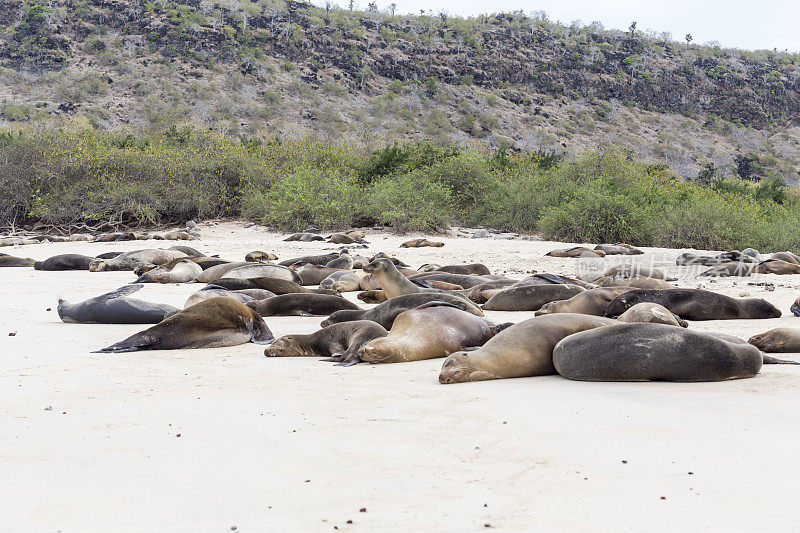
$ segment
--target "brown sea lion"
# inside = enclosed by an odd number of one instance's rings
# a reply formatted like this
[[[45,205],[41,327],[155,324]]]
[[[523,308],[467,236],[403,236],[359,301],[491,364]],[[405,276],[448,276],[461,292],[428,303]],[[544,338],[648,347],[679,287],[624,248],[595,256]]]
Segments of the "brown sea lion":
[[[245,262],[264,262],[277,260],[278,256],[272,253],[264,252],[259,250],[250,252],[245,256]]]
[[[327,241],[331,243],[338,244],[351,244],[362,243],[366,242],[363,237],[359,237],[357,233],[352,236],[345,233],[335,233],[328,237]],[[358,232],[362,235],[364,233]]]
[[[585,289],[576,285],[552,284],[548,285],[536,285],[516,287],[506,289],[492,296],[483,306],[483,310],[504,311],[535,311],[540,309],[544,304],[558,300],[565,300],[571,298]]]
[[[638,303],[649,302],[660,304],[673,313],[687,320],[761,319],[781,317],[781,311],[765,300],[756,298],[734,298],[713,292],[699,289],[684,289],[674,288],[666,290],[635,289],[618,296],[609,304],[604,313],[605,317],[616,318]]]
[[[434,301],[400,313],[396,318],[387,336],[369,341],[358,350],[362,361],[372,363],[388,363],[405,362],[444,357],[455,351],[481,346],[498,332],[510,324],[496,326],[484,318],[476,316],[444,303]]]
[[[624,243],[620,243],[616,244],[599,244],[593,249],[596,251],[601,251],[608,255],[640,255],[644,253],[642,250]]]
[[[626,287],[609,287],[607,288],[599,288],[583,291],[568,299],[554,301],[544,304],[535,314],[535,316],[556,313],[575,313],[599,316],[603,316],[604,311],[610,302],[618,296],[633,289]]]
[[[650,265],[625,263],[618,265],[616,265],[606,270],[602,275],[606,277],[626,278],[641,277],[647,277],[664,280],[666,277],[663,272]]]
[[[333,273],[345,269],[332,268],[311,264],[307,264],[293,267],[294,273],[298,276],[300,284],[304,286],[309,286],[318,285],[329,276]]]
[[[34,266],[37,260],[30,258],[23,258],[7,255],[2,255],[0,258],[0,267],[27,267]]]
[[[775,328],[764,333],[756,335],[751,337],[748,342],[764,352],[773,353],[800,353],[800,329],[796,328]]]
[[[755,265],[755,266],[752,270],[753,273],[774,274],[784,275],[793,274],[800,274],[800,264],[799,264],[778,259],[769,259]]]
[[[396,317],[401,313],[429,302],[436,301],[452,304],[460,309],[477,316],[483,316],[483,312],[471,302],[461,297],[444,292],[440,293],[429,292],[403,295],[388,300],[370,309],[357,311],[353,310],[343,310],[332,313],[330,317],[322,322],[323,327],[337,323],[358,320],[372,320],[382,325],[387,330],[391,328]]]
[[[440,383],[446,384],[475,381],[555,374],[552,358],[553,350],[557,343],[567,336],[585,330],[614,324],[615,321],[605,318],[580,314],[564,313],[539,316],[518,323],[499,333],[477,350],[469,352],[462,351],[451,354],[444,362],[439,377]]]
[[[385,293],[381,290],[366,290],[368,291],[363,291],[358,294],[357,298],[362,301],[369,304],[379,304],[387,301],[388,299]]]
[[[480,276],[491,275],[490,269],[481,263],[471,263],[473,264],[453,265],[448,265],[440,266],[431,272],[449,273],[454,274]]]
[[[288,242],[295,241],[305,242],[318,241],[324,241],[325,239],[320,235],[304,232],[299,233],[295,233],[288,236],[283,240]]]
[[[683,327],[688,327],[688,323],[664,307],[658,304],[649,302],[645,302],[634,305],[617,318],[618,322],[637,323],[657,323]]]
[[[326,357],[330,361],[338,362],[337,366],[349,366],[362,362],[357,352],[364,344],[374,339],[387,336],[388,331],[375,322],[367,320],[361,320],[331,325],[309,335],[288,335],[279,338],[265,349],[264,355],[268,357]]]
[[[196,263],[188,259],[184,259],[169,270],[158,267],[146,272],[137,279],[134,283],[183,283],[195,280],[203,271],[201,267]]]
[[[297,294],[287,294],[250,302],[246,305],[263,316],[293,316],[326,316],[340,310],[362,310],[357,305],[339,296],[319,294],[295,293]]]
[[[753,263],[735,261],[737,262],[725,262],[711,268],[699,274],[699,276],[716,277],[726,277],[730,276],[745,277],[750,276],[753,270],[756,265]]]
[[[415,284],[400,273],[392,262],[388,259],[382,258],[371,262],[363,268],[363,271],[374,275],[378,280],[382,289],[388,298],[391,299],[401,295],[425,292],[436,292],[436,289],[424,288]]]
[[[388,259],[399,268],[402,267],[407,267],[409,266],[399,259],[395,257],[389,255],[383,252],[379,252],[369,259],[369,263],[375,261],[378,259]]]
[[[80,270],[88,270],[90,264],[97,258],[76,254],[60,254],[49,258],[43,261],[38,261],[33,264],[34,269],[38,270],[49,271]]]
[[[284,280],[275,278],[261,277],[263,278],[239,279],[221,278],[212,282],[212,286],[221,287],[229,290],[262,289],[270,291],[278,295],[284,294],[305,293],[326,294],[335,295],[339,293],[331,289],[312,289],[304,287],[294,282]]]
[[[435,272],[422,273],[409,276],[409,279],[413,281],[417,280],[424,281],[440,281],[453,284],[460,285],[465,289],[469,289],[492,280],[485,276],[439,272]]]
[[[334,252],[325,254],[304,256],[288,259],[280,262],[279,265],[285,266],[289,266],[305,264],[310,264],[323,266],[329,262],[339,257],[339,253]]]
[[[565,258],[576,258],[580,257],[589,258],[600,258],[605,257],[606,253],[601,250],[592,250],[588,248],[579,246],[569,248],[552,250],[545,255],[547,256]]]
[[[795,264],[800,264],[800,256],[797,255],[791,252],[779,252],[773,254],[769,259],[776,260],[780,260]]]
[[[404,242],[399,246],[402,248],[409,248],[432,247],[442,247],[446,244],[443,242],[433,241],[426,239],[413,239],[408,241]]]
[[[152,238],[158,240],[197,240],[194,236],[185,231],[172,231],[164,233],[158,234],[153,235]]]
[[[252,309],[233,299],[220,297],[202,301],[173,315],[154,326],[98,351],[116,353],[143,350],[165,350],[191,348],[214,348],[232,346],[249,342],[264,344],[271,342],[274,338],[262,317]]]

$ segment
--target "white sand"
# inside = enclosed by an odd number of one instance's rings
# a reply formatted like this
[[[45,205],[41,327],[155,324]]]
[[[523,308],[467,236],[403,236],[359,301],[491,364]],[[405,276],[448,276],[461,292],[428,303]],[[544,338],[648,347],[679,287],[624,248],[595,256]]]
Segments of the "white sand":
[[[0,477],[3,481],[0,521],[5,531],[228,531],[235,525],[239,531],[426,530],[460,531],[483,530],[485,524],[508,530],[797,530],[800,492],[797,444],[800,437],[800,367],[766,366],[757,378],[718,383],[580,383],[553,376],[444,386],[436,381],[442,360],[344,368],[313,359],[265,359],[262,346],[249,344],[231,348],[108,355],[91,353],[147,326],[61,324],[55,311],[57,297],[77,301],[106,292],[134,279],[131,272],[38,272],[28,268],[0,268],[2,299],[0,385]],[[392,251],[411,264],[483,261],[496,272],[553,271],[572,275],[576,260],[542,257],[559,243],[445,238],[445,248],[399,250],[402,237],[371,233],[369,252]],[[237,261],[250,250],[274,251],[282,258],[330,249],[327,243],[283,243],[276,234],[229,223],[202,227],[203,240],[187,244]],[[761,276],[777,285],[774,293],[733,278],[706,285],[736,297],[742,291],[771,301],[785,313],[781,319],[692,323],[690,328],[731,333],[743,338],[779,326],[800,326],[787,308],[800,293],[800,276]],[[0,251],[42,259],[58,253],[98,253],[174,244],[153,242],[39,244]],[[179,306],[199,285],[148,285],[135,296]],[[315,331],[320,318],[271,317],[266,320],[275,335]],[[533,313],[486,313],[494,321],[523,320]],[[680,251],[648,250],[674,258]],[[697,287],[695,278],[680,283]]]

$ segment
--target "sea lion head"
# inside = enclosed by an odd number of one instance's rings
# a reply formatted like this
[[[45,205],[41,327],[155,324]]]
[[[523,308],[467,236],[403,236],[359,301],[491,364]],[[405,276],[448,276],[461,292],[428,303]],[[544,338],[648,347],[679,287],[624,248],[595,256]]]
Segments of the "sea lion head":
[[[265,349],[264,354],[267,357],[293,357],[310,355],[299,343],[296,335],[287,335],[276,340],[269,346]]]
[[[750,337],[748,342],[759,349],[764,352],[782,352],[785,345],[785,337],[781,335],[780,328],[778,328]]]
[[[99,260],[95,260],[89,263],[89,270],[92,272],[98,272],[107,270],[107,266],[105,261]]]
[[[363,271],[372,274],[377,274],[391,271],[394,267],[392,261],[386,258],[380,258],[374,260],[367,265],[363,267]]]
[[[754,315],[760,318],[777,318],[781,316],[781,311],[769,302],[760,298],[756,299],[752,299],[747,305],[752,308]]]
[[[443,384],[448,384],[472,381],[471,377],[477,372],[483,372],[475,368],[471,355],[465,351],[459,351],[451,354],[445,359],[439,375],[439,382]]]

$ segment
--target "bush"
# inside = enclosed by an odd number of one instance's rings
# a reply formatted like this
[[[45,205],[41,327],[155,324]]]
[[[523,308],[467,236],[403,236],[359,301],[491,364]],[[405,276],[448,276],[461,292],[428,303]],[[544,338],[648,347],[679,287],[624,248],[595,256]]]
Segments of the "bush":
[[[369,214],[383,223],[391,226],[397,231],[421,231],[432,232],[444,230],[453,222],[454,205],[449,190],[443,185],[434,181],[422,172],[418,171],[399,176],[388,178],[375,182],[369,193]]]

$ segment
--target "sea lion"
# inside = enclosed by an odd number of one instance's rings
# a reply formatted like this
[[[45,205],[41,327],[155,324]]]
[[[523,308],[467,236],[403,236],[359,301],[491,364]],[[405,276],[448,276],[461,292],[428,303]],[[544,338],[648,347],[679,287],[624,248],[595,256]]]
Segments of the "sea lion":
[[[769,259],[776,260],[780,260],[785,261],[791,263],[800,265],[800,256],[797,255],[791,252],[779,252],[773,254]]]
[[[437,271],[442,266],[438,264],[422,264],[417,270],[417,272],[421,273],[425,273]]]
[[[298,293],[276,296],[262,300],[256,300],[246,304],[262,316],[289,316],[293,315],[302,316],[326,316],[340,310],[362,310],[357,305],[339,296],[319,294]]]
[[[793,274],[800,274],[800,263],[795,263],[777,259],[769,259],[756,264],[752,271],[753,273],[774,274],[784,275]]]
[[[363,277],[367,276],[367,274],[360,271],[344,270],[337,270],[329,275],[319,283],[320,288],[325,288],[332,289],[335,285],[341,281],[340,288],[336,289],[340,292],[357,291],[360,287],[360,282]]]
[[[717,254],[716,257],[724,262],[750,262],[752,263],[757,262],[755,258],[738,250],[734,250],[732,251],[728,251]]]
[[[353,264],[352,268],[355,269],[362,269],[363,267],[364,266],[370,262],[369,259],[364,256],[358,254],[354,256],[353,257]]]
[[[664,280],[666,277],[663,272],[650,265],[625,263],[616,265],[606,270],[602,275],[606,277],[626,278],[639,277],[647,277]]]
[[[433,272],[411,275],[408,279],[414,282],[415,280],[424,281],[439,281],[459,285],[466,289],[470,289],[487,282],[491,281],[488,277],[465,274],[448,273],[435,271]]]
[[[618,243],[613,245],[609,244],[599,244],[593,249],[596,251],[601,251],[608,255],[640,255],[644,253],[642,250],[624,243]]]
[[[33,264],[34,269],[38,270],[49,271],[80,270],[88,270],[90,264],[97,258],[76,254],[60,254],[49,258],[43,261],[38,261]]]
[[[0,267],[27,267],[34,266],[37,261],[31,258],[24,258],[7,255],[2,255],[4,256],[0,256]]]
[[[326,357],[330,361],[336,361],[338,366],[349,366],[362,362],[357,352],[364,344],[374,339],[387,336],[389,332],[380,325],[375,322],[367,320],[359,320],[331,325],[309,335],[288,335],[279,338],[265,349],[264,355],[268,357]]]
[[[443,384],[555,374],[552,358],[554,346],[564,338],[577,332],[614,324],[615,321],[605,318],[580,314],[564,313],[539,316],[517,323],[501,332],[477,350],[470,352],[457,352],[450,355],[444,362],[438,380]]]
[[[381,290],[366,290],[368,291],[363,291],[358,294],[357,298],[362,301],[369,304],[379,304],[387,301],[388,299],[385,293]]]
[[[232,269],[225,273],[225,277],[231,279],[248,279],[268,277],[288,281],[299,282],[300,278],[296,272],[284,266],[264,263],[254,263],[250,262],[245,266],[240,266]],[[201,281],[200,276],[198,276],[198,281]]]
[[[196,257],[203,257],[206,255],[191,247],[183,245],[175,245],[167,248],[169,250],[179,251],[182,252],[191,258]]]
[[[790,309],[794,315],[800,317],[800,296],[791,307]]]
[[[244,304],[230,298],[219,297],[202,301],[178,312],[154,326],[98,351],[104,353],[117,353],[142,350],[165,350],[191,348],[214,348],[232,346],[249,342],[267,344],[274,340],[273,335],[260,315]]]
[[[691,266],[695,265],[708,266],[716,266],[726,261],[717,257],[693,254],[695,253],[686,252],[679,255],[676,259],[676,265],[681,266]]]
[[[586,381],[667,381],[694,382],[717,381],[756,376],[763,363],[762,354],[758,349],[734,337],[720,334],[712,334],[678,328],[669,325],[648,323],[644,324],[620,324],[574,334],[560,341],[553,351],[553,363],[558,373],[567,379]]]
[[[161,268],[164,270],[171,270],[182,261],[187,260],[197,264],[202,270],[206,270],[214,266],[216,266],[229,263],[229,261],[217,258],[199,256],[201,257],[193,257],[179,258],[169,262],[159,267],[155,265],[144,265],[137,267],[133,270],[134,274],[140,276],[155,268]]]
[[[674,288],[666,290],[659,290],[635,289],[619,296],[610,303],[603,314],[607,317],[616,318],[638,303],[649,302],[660,304],[683,319],[692,320],[756,319],[776,318],[781,316],[781,311],[765,300],[756,298],[734,298],[713,292],[699,289],[690,289]]]
[[[371,320],[380,324],[389,331],[394,321],[400,313],[432,301],[438,301],[454,305],[460,309],[477,316],[483,316],[483,312],[471,302],[461,297],[445,293],[428,292],[424,293],[409,294],[398,296],[367,310],[343,310],[332,313],[330,317],[322,322],[323,327],[337,323],[358,320]]]
[[[253,251],[246,254],[245,258],[245,262],[264,262],[276,260],[278,259],[278,256],[274,254],[261,251]]]
[[[642,276],[638,276],[630,278],[625,278],[603,277],[596,279],[594,283],[598,286],[603,287],[626,287],[646,289],[667,289],[676,288],[671,284],[665,280]]]
[[[369,263],[375,261],[378,259],[387,259],[391,261],[397,268],[404,267],[410,267],[401,260],[395,257],[389,255],[383,252],[379,252],[369,259]]]
[[[293,233],[283,240],[287,242],[296,241],[304,242],[319,241],[324,241],[325,239],[320,235],[304,232],[299,233]]]
[[[503,290],[490,298],[483,306],[483,310],[504,311],[535,311],[540,309],[544,304],[558,300],[565,300],[571,298],[585,289],[576,285],[550,284],[552,285],[537,285],[514,287]]]
[[[725,262],[711,268],[699,274],[699,276],[724,277],[732,276],[743,277],[750,276],[753,269],[756,265],[748,262],[730,261],[732,262]]]
[[[252,262],[229,262],[210,267],[204,270],[202,274],[197,277],[197,282],[208,283],[213,282],[218,279],[225,277],[227,277],[227,273],[234,269],[244,266],[252,265]]]
[[[340,269],[349,270],[353,269],[354,262],[352,257],[346,249],[340,253],[339,257],[330,261],[325,266],[329,268],[335,268]]]
[[[473,264],[449,265],[440,266],[432,272],[444,273],[468,275],[479,276],[486,276],[491,275],[490,269],[481,263],[471,263]]]
[[[335,233],[328,237],[327,241],[331,243],[338,244],[351,244],[362,243],[366,242],[363,237],[360,237],[356,234],[353,236],[343,233]],[[363,233],[360,234],[363,235]]]
[[[191,294],[184,304],[183,309],[187,308],[201,301],[219,297],[231,298],[240,302],[246,304],[255,300],[254,298],[246,294],[236,291],[232,291],[225,289],[204,289]]]
[[[403,312],[397,316],[387,336],[371,340],[362,346],[358,353],[362,361],[372,363],[390,363],[405,362],[444,357],[451,353],[471,347],[480,347],[498,332],[511,324],[496,326],[485,318],[479,317],[445,303],[433,301]]]
[[[293,272],[299,278],[298,282],[304,286],[309,286],[318,285],[329,276],[334,273],[345,269],[331,268],[318,265],[306,264],[293,268]]]
[[[563,258],[576,258],[580,257],[587,258],[600,258],[605,257],[606,253],[601,250],[592,250],[588,248],[579,246],[569,248],[552,250],[545,255],[547,256]]]
[[[404,242],[399,246],[402,248],[409,248],[432,247],[442,247],[446,244],[444,242],[432,241],[425,239],[413,239],[408,241]]]
[[[186,253],[174,250],[146,249],[127,252],[123,253],[113,259],[103,260],[97,259],[91,262],[89,266],[89,270],[94,272],[107,271],[118,271],[133,270],[137,267],[143,265],[163,265],[175,259],[188,257]]]
[[[633,289],[626,287],[609,287],[607,288],[599,288],[583,291],[568,299],[554,301],[544,304],[535,314],[535,316],[556,313],[575,313],[599,316],[603,316],[604,311],[610,302],[618,296]]]
[[[178,312],[177,308],[164,304],[156,304],[141,300],[125,297],[143,288],[142,285],[129,284],[114,291],[73,304],[62,299],[58,300],[57,312],[63,322],[74,323],[131,324],[147,324],[158,323]]]
[[[134,283],[183,283],[196,280],[197,276],[203,272],[202,268],[196,263],[188,259],[184,259],[169,270],[158,267],[146,272],[137,279]]]
[[[310,289],[293,282],[275,278],[264,277],[264,278],[239,279],[221,278],[211,283],[213,285],[231,290],[258,289],[264,289],[279,295],[283,294],[304,293],[310,293],[335,295],[339,292],[329,289]]]
[[[800,353],[800,329],[796,328],[774,328],[764,333],[753,336],[747,341],[764,352],[773,353]]]
[[[125,252],[117,251],[110,251],[112,252],[107,252],[100,254],[96,256],[96,259],[112,259],[117,257],[123,254]]]
[[[664,307],[658,304],[649,302],[643,302],[633,306],[617,318],[618,322],[639,323],[657,323],[683,327],[688,327],[688,323]]]
[[[171,231],[165,233],[157,234],[153,235],[152,239],[161,240],[197,240],[194,236],[189,233],[185,231]]]
[[[382,258],[371,262],[363,268],[364,272],[375,275],[379,282],[382,289],[388,298],[391,299],[401,295],[425,292],[436,292],[436,290],[422,287],[413,283],[399,272],[393,263],[388,259]]]
[[[301,264],[310,264],[323,266],[329,262],[339,257],[339,253],[334,252],[326,254],[305,256],[288,259],[280,262],[279,265],[286,266],[291,266]]]

